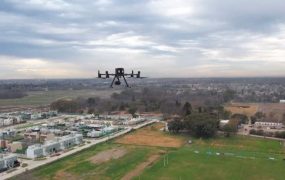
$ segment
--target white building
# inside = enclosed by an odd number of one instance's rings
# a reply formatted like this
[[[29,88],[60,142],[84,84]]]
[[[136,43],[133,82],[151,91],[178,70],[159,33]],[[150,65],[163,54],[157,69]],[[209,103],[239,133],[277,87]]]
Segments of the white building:
[[[81,144],[83,140],[83,138],[82,134],[69,134],[71,135],[64,136],[62,137],[58,140],[60,144],[61,150],[67,149],[75,145]]]
[[[11,154],[5,155],[7,154],[0,154],[0,171],[1,171],[11,168],[15,167],[16,163],[19,163],[17,159],[17,156],[15,154]]]
[[[282,123],[268,122],[255,122],[254,126],[257,127],[267,127],[276,129],[280,129],[284,126],[283,125]]]
[[[3,120],[3,124],[4,126],[8,126],[13,124],[13,119],[12,118],[8,118]]]
[[[133,118],[129,120],[124,122],[123,124],[126,125],[135,125],[141,123],[145,121],[145,119],[143,118],[137,117],[139,118]]]
[[[225,125],[229,123],[229,120],[220,120],[219,125],[220,127],[224,127]]]
[[[82,134],[72,134],[58,138],[55,140],[46,141],[43,145],[39,144],[32,145],[27,148],[26,154],[28,158],[32,158],[32,159],[43,156],[47,156],[60,151],[63,150],[67,149],[71,147],[82,143],[83,142],[83,138]]]
[[[94,129],[91,131],[87,133],[87,137],[96,138],[112,133],[118,131],[118,127],[112,126],[108,126],[110,127],[105,127],[102,129],[98,130],[94,130]]]
[[[60,151],[61,149],[62,151],[61,144],[61,143],[57,141],[49,140],[51,141],[46,141],[45,144],[42,145],[43,149],[43,154],[44,156],[48,156],[49,155]]]
[[[280,100],[280,103],[285,103],[285,100]]]
[[[33,144],[35,145],[28,146],[28,147],[26,151],[26,155],[28,158],[32,158],[33,159],[39,157],[44,156],[43,149],[43,148],[41,144]]]
[[[93,130],[87,133],[87,137],[96,138],[100,137],[104,135],[103,131],[100,130],[100,131]]]

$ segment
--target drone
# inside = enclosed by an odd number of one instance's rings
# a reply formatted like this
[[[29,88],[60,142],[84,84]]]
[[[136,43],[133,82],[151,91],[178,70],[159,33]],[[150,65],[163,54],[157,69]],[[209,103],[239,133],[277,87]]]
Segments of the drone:
[[[110,76],[114,76],[114,77],[110,86],[110,88],[113,88],[114,82],[116,86],[117,85],[121,85],[120,77],[121,78],[123,78],[126,85],[126,87],[130,87],[128,83],[127,82],[126,77],[131,78],[138,78],[142,79],[143,78],[147,78],[145,77],[141,77],[140,74],[142,72],[138,71],[139,72],[135,74],[133,70],[131,74],[127,74],[124,72],[124,68],[115,68],[115,74],[109,74],[108,70],[107,72],[106,70],[105,74],[100,73],[100,71],[98,71],[98,78],[105,79],[111,78],[110,77]]]

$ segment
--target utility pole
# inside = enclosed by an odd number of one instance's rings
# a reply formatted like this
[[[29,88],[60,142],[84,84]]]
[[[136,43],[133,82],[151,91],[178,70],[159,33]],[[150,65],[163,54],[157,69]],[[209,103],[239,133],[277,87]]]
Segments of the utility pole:
[[[167,160],[166,158],[166,163],[168,166],[168,154],[166,154],[167,156],[166,155]]]

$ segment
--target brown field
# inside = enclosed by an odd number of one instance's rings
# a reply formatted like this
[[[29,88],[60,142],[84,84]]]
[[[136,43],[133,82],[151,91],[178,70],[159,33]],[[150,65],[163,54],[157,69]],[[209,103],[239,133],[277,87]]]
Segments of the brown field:
[[[285,104],[277,103],[233,103],[225,106],[225,110],[227,110],[231,112],[233,114],[243,114],[248,116],[252,116],[257,112],[261,112],[266,114],[267,120],[273,121],[277,121],[282,120],[283,116],[283,115],[285,112]]]
[[[124,144],[141,145],[149,146],[168,147],[180,147],[184,144],[184,140],[181,138],[175,137],[168,135],[161,131],[159,130],[164,127],[164,123],[157,123],[152,125],[151,125],[135,131],[135,132],[129,134],[117,139],[116,143]]]
[[[127,153],[127,150],[124,148],[115,148],[101,152],[90,158],[90,161],[95,164],[99,164],[109,161],[113,159],[117,159],[123,156]]]
[[[156,162],[160,157],[160,154],[155,154],[151,156],[144,162],[143,162],[140,164],[134,169],[126,174],[122,179],[123,180],[130,180],[135,177],[141,174],[145,168],[149,167],[150,166]]]
[[[225,106],[225,110],[229,111],[233,114],[243,114],[247,116],[253,116],[257,111],[258,113],[258,105],[256,104],[237,103],[233,104]]]

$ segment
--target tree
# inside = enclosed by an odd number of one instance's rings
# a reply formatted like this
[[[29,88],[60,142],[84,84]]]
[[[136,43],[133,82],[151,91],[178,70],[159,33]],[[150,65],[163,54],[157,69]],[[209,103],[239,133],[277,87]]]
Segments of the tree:
[[[217,108],[218,110],[219,119],[230,119],[231,113],[230,111],[226,110],[225,110],[223,106],[220,106]]]
[[[204,113],[196,113],[190,115],[185,118],[185,126],[189,132],[198,137],[202,137],[206,138],[213,137],[215,134],[217,130],[218,125],[218,121],[216,117],[212,115]]]
[[[275,132],[275,137],[280,138],[281,138],[285,139],[285,131],[280,131],[282,132]]]
[[[74,100],[69,100],[61,99],[59,100],[58,100],[54,102],[50,105],[51,109],[56,110],[59,112],[68,113],[75,113],[79,111],[80,110],[80,106],[78,102]]]
[[[126,107],[124,103],[121,103],[119,107],[120,112],[121,111],[124,111]]]
[[[228,102],[233,99],[235,95],[235,91],[231,90],[232,89],[227,89],[223,94],[223,96],[224,102]]]
[[[178,119],[175,119],[169,122],[168,123],[168,129],[170,132],[177,133],[181,130],[182,130],[184,126],[183,127],[183,123],[182,121]]]
[[[184,116],[190,115],[192,112],[192,105],[188,102],[186,102],[183,107],[182,111]]]
[[[128,111],[133,117],[136,117],[136,114],[137,108],[133,106],[129,108]]]
[[[266,114],[262,112],[258,111],[260,112],[256,112],[254,116],[259,120],[266,117]]]
[[[247,124],[249,120],[247,116],[243,114],[234,114],[230,117],[233,119],[239,120],[239,124]]]
[[[236,120],[230,120],[229,123],[226,124],[222,129],[224,132],[225,137],[229,137],[234,134],[238,131],[238,126],[239,122]]]

